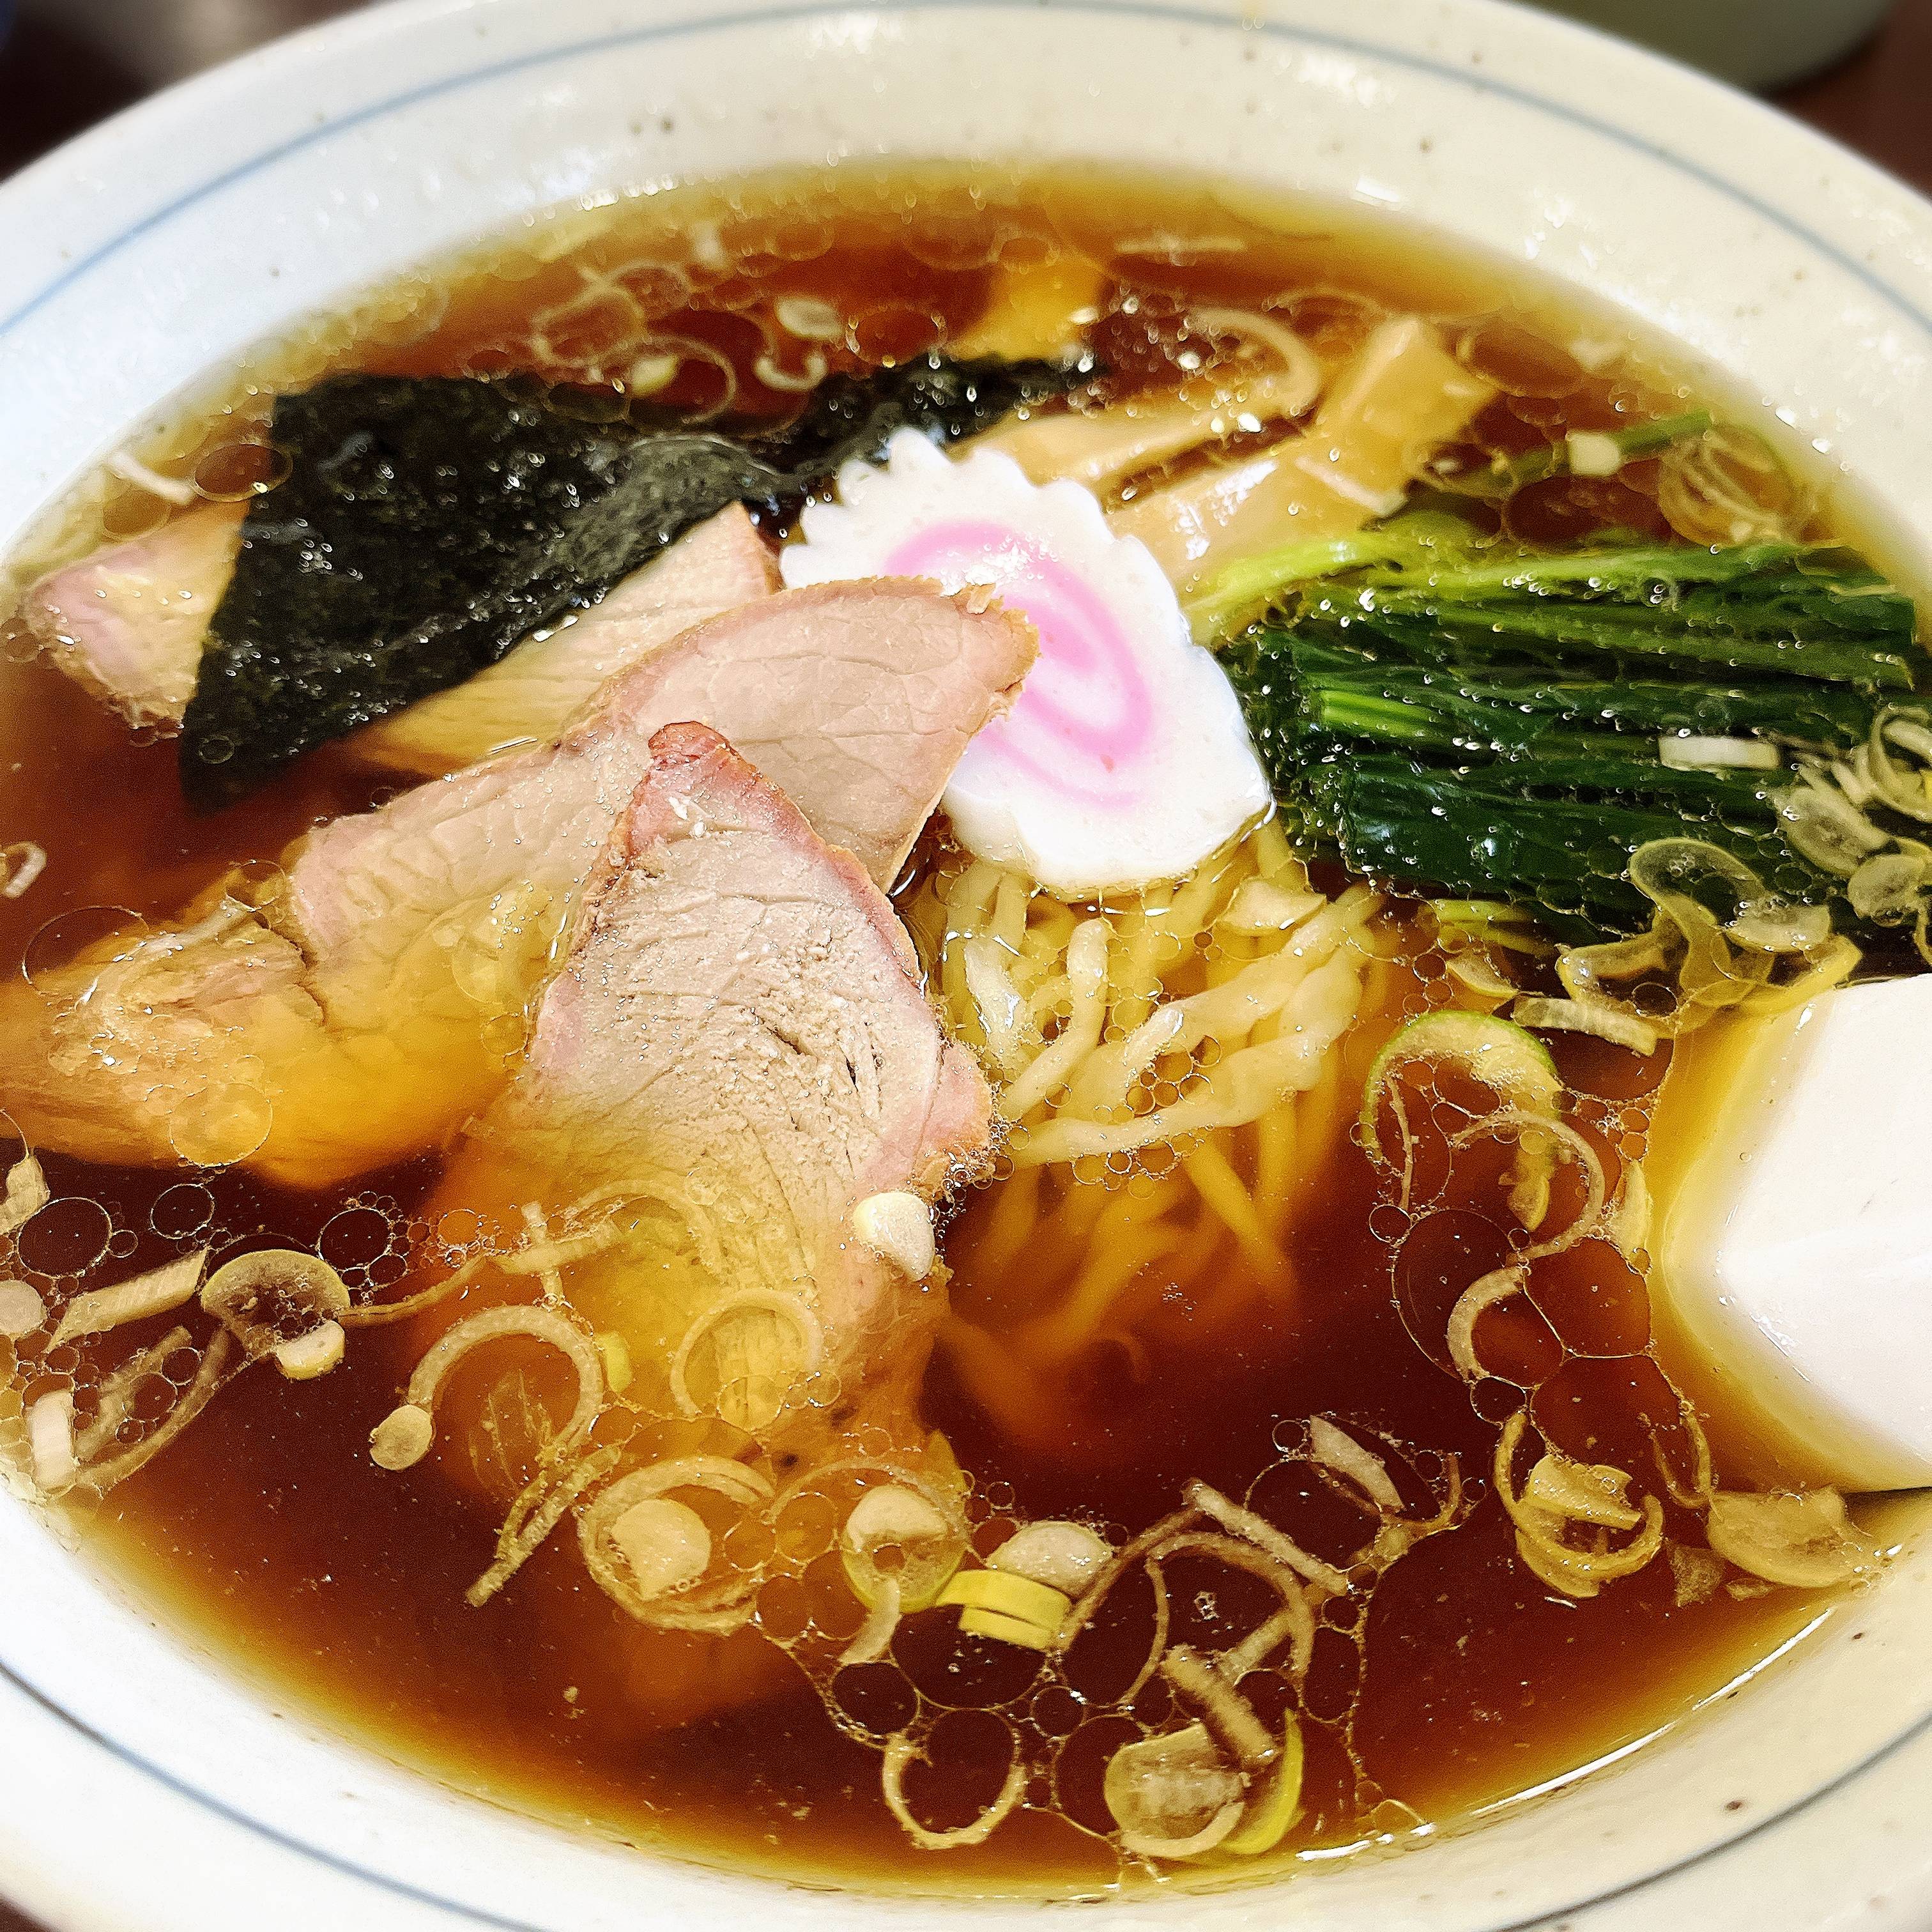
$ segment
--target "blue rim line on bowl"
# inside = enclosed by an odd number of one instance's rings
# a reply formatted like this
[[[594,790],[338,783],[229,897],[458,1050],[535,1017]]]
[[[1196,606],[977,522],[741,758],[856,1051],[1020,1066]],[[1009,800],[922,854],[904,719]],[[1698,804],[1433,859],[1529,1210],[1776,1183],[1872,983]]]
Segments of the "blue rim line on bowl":
[[[1932,317],[1869,266],[1750,189],[1656,142],[1532,92],[1443,62],[1358,39],[1256,19],[1241,20],[1162,0],[898,0],[892,11],[918,15],[990,7],[1108,15],[1245,33],[1386,63],[1452,82],[1477,95],[1501,98],[1609,140],[1712,188],[1815,250],[1932,338]],[[748,8],[731,14],[626,30],[517,56],[416,87],[306,130],[222,172],[141,218],[68,268],[0,322],[0,339],[130,244],[221,190],[326,138],[403,112],[424,102],[516,74],[641,44],[764,24],[790,23],[838,16],[845,8],[808,3]],[[0,1657],[0,1678],[109,1755],[217,1816],[351,1878],[496,1932],[545,1932],[543,1928],[430,1891],[310,1844],[202,1789],[82,1720]],[[1743,1844],[1814,1807],[1932,1730],[1928,1716],[1793,1803],[1718,1841],[1644,1875],[1525,1918],[1496,1922],[1484,1932],[1528,1932],[1586,1909],[1630,1897]]]
[[[1329,51],[1356,55],[1454,82],[1474,93],[1507,99],[1603,136],[1708,186],[1811,247],[1932,336],[1932,318],[1871,268],[1750,189],[1642,136],[1523,88],[1430,58],[1346,36],[1305,30],[1259,19],[1238,20],[1165,0],[1044,0],[1055,12],[1092,13],[1252,33]],[[725,32],[748,26],[796,22],[837,14],[842,8],[808,4],[748,8],[734,14],[631,29],[520,55],[420,86],[314,128],[224,171],[145,216],[69,267],[0,322],[0,340],[131,242],[158,228],[190,206],[317,142],[462,89],[542,67],[695,33]],[[897,0],[893,11],[917,14],[992,5],[1035,12],[1042,0]]]

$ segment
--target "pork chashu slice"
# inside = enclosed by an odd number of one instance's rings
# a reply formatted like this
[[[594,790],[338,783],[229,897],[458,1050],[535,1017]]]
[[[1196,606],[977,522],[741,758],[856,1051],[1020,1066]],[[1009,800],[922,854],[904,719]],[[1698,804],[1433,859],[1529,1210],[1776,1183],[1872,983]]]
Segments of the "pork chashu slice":
[[[210,622],[232,577],[240,544],[245,505],[209,506],[173,519],[147,536],[104,548],[43,578],[28,590],[20,610],[29,629],[59,668],[136,724],[178,727],[193,694]]]
[[[891,884],[973,736],[1010,707],[1037,656],[1037,638],[1028,622],[976,586],[949,596],[925,579],[876,578],[783,592],[718,616],[686,633],[624,680],[615,699],[640,729],[694,720],[717,725],[738,752],[798,805],[825,842],[850,850],[881,887]]]
[[[604,683],[634,667],[695,622],[772,592],[778,582],[772,551],[742,506],[732,505],[688,532],[590,607],[519,644],[496,664],[451,690],[424,699],[356,735],[356,748],[374,761],[426,776],[446,775],[506,748],[551,743]],[[230,583],[242,538],[243,506],[220,506],[178,517],[150,536],[107,547],[44,578],[28,592],[22,610],[29,628],[62,669],[136,723],[178,728],[195,688],[208,625]]]
[[[556,746],[480,764],[308,835],[282,856],[283,878],[254,904],[212,896],[169,928],[122,934],[38,986],[0,989],[0,1105],[37,1145],[113,1165],[242,1160],[284,1184],[320,1188],[437,1145],[495,1094],[592,862],[647,764],[650,734],[682,710],[758,743],[760,758],[795,784],[798,803],[832,838],[864,844],[887,878],[921,827],[970,731],[1006,707],[1034,656],[1030,628],[970,592],[949,598],[928,584],[854,583],[761,599],[772,620],[695,628],[650,664],[608,686]],[[799,709],[775,718],[762,668],[781,657],[790,665]],[[871,784],[890,718],[904,721],[895,782]],[[855,715],[873,721],[871,733],[839,736]]]
[[[527,1058],[438,1190],[449,1206],[527,1199],[565,1210],[586,1200],[608,1202],[626,1244],[570,1269],[565,1292],[594,1323],[625,1334],[645,1406],[770,1434],[805,1403],[852,1408],[870,1378],[913,1384],[941,1308],[940,1291],[866,1248],[853,1232],[853,1210],[869,1195],[907,1190],[931,1199],[988,1144],[989,1093],[971,1055],[946,1038],[921,987],[909,939],[890,904],[850,854],[827,845],[795,806],[712,730],[676,724],[653,737],[651,770],[622,818],[583,904],[568,962],[543,998]]]
[[[554,962],[584,882],[650,760],[646,739],[617,718],[598,718],[547,748],[492,763],[412,791],[378,810],[338,820],[296,842],[268,882],[214,888],[170,927],[128,928],[35,983],[0,988],[0,1105],[34,1146],[116,1165],[244,1162],[284,1185],[320,1189],[436,1145],[500,1088],[532,990]]]

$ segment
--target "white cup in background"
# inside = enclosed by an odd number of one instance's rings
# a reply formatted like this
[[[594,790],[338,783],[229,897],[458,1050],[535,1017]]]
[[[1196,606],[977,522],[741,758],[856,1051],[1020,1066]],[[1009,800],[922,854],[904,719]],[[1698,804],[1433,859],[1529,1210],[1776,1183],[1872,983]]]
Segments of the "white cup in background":
[[[1814,73],[1854,50],[1874,32],[1892,4],[1892,0],[1540,0],[1552,10],[1643,43],[1748,88],[1769,88]]]

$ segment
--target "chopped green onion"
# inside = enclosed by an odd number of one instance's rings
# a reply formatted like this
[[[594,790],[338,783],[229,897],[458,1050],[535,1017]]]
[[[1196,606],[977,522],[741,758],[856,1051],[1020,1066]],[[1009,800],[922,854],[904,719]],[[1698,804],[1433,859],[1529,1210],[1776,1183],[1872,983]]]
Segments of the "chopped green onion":
[[[1528,1114],[1555,1120],[1564,1089],[1547,1049],[1522,1026],[1496,1016],[1450,1010],[1425,1014],[1403,1026],[1384,1044],[1370,1068],[1358,1117],[1358,1136],[1373,1162],[1387,1172],[1396,1169],[1382,1146],[1381,1120],[1396,1075],[1408,1066],[1439,1062],[1452,1066],[1490,1089],[1507,1106]],[[1511,1204],[1525,1226],[1534,1228],[1544,1218],[1556,1156],[1547,1134],[1525,1132],[1520,1142],[1512,1176]],[[1394,1108],[1402,1131],[1406,1197],[1411,1148],[1407,1122],[1398,1105]]]
[[[1658,740],[1658,750],[1661,764],[1678,770],[1775,770],[1781,767],[1782,758],[1778,746],[1764,740],[1732,736],[1712,736],[1686,734],[1665,734]]]
[[[952,1576],[932,1600],[938,1606],[961,1608],[960,1628],[968,1634],[994,1638],[1030,1648],[1046,1650],[1057,1636],[1072,1601],[1066,1593],[1022,1575],[993,1568],[959,1571]]]
[[[1274,1850],[1294,1823],[1300,1812],[1306,1754],[1295,1714],[1290,1712],[1284,1720],[1282,1749],[1263,1796],[1251,1804],[1240,1825],[1217,1848],[1223,1854],[1252,1858]]]
[[[1051,1647],[1057,1632],[1054,1627],[986,1610],[968,1608],[962,1610],[958,1628],[965,1634],[996,1640],[1021,1648],[1044,1652]]]
[[[1655,1051],[1660,1039],[1656,1028],[1622,1009],[1600,1001],[1528,995],[1517,998],[1511,1009],[1512,1018],[1523,1027],[1538,1030],[1562,1030],[1592,1035],[1647,1057]]]

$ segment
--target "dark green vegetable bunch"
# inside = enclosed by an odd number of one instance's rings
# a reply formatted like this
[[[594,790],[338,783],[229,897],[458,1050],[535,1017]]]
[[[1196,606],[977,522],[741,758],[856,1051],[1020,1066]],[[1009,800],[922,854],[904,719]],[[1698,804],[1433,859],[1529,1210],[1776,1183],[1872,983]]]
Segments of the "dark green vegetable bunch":
[[[1647,922],[1653,908],[1625,877],[1630,854],[1651,840],[1691,835],[1731,851],[1786,897],[1818,904],[1840,891],[1839,867],[1816,865],[1786,837],[1786,805],[1804,774],[1860,754],[1886,705],[1913,692],[1919,665],[1912,603],[1844,550],[1771,542],[1712,548],[1607,538],[1561,554],[1479,538],[1454,518],[1416,514],[1366,534],[1334,572],[1285,594],[1275,615],[1222,645],[1221,652],[1282,804],[1305,839],[1370,875],[1436,891],[1532,902],[1574,938],[1630,931]]]

